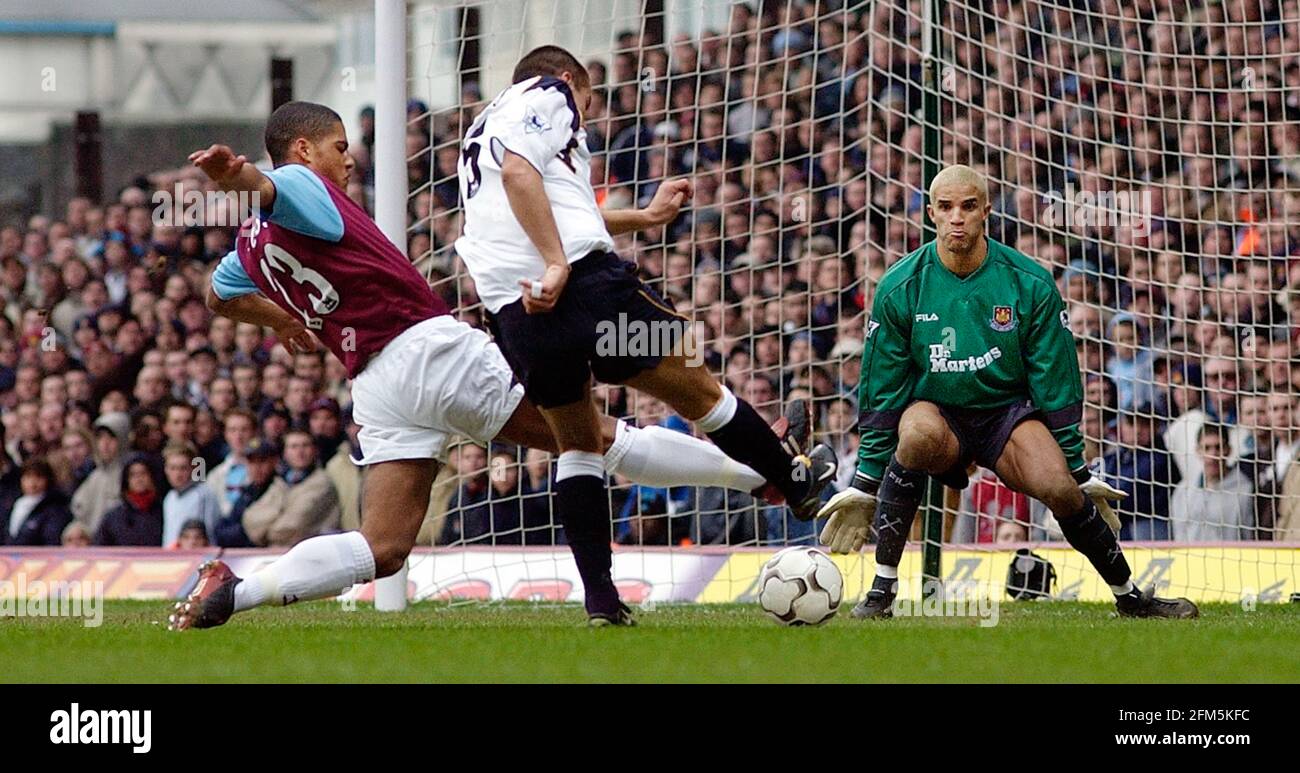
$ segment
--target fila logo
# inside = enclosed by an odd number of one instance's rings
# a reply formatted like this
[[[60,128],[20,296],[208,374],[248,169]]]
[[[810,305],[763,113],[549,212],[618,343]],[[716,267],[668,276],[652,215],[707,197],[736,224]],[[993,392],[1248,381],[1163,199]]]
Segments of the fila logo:
[[[887,476],[898,486],[904,488],[915,488],[915,482],[905,480],[891,470],[887,469],[886,472]]]
[[[938,315],[933,313],[919,313],[915,315],[915,322],[935,322],[939,321]]]

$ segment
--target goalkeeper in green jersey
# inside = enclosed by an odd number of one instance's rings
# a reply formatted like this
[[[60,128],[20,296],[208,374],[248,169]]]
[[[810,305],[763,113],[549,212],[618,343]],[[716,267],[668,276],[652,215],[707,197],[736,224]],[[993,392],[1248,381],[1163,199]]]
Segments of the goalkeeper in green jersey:
[[[985,179],[968,166],[945,167],[931,182],[927,210],[937,229],[937,238],[891,266],[879,283],[867,327],[859,390],[860,428],[859,464],[852,485],[825,504],[818,516],[829,518],[820,538],[835,552],[859,552],[875,525],[877,574],[869,592],[853,611],[854,618],[890,617],[900,560],[929,473],[958,490],[966,486],[966,469],[972,461],[992,470],[1012,489],[1042,501],[1053,511],[1069,544],[1086,556],[1115,594],[1120,615],[1140,617],[1196,617],[1198,608],[1187,599],[1166,600],[1136,589],[1116,535],[1119,525],[1109,502],[1124,495],[1090,474],[1084,462],[1081,429],[1082,392],[1074,342],[1067,325],[1067,312],[1050,273],[1026,256],[985,236],[985,222],[991,209]]]

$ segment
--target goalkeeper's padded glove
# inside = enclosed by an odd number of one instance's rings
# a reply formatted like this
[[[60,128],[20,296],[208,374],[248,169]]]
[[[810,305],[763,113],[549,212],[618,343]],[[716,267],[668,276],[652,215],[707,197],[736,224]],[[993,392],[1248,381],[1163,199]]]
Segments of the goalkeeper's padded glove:
[[[1072,473],[1082,493],[1092,500],[1102,518],[1117,536],[1121,529],[1121,523],[1110,502],[1117,502],[1125,498],[1127,494],[1111,486],[1084,467]]]
[[[880,483],[858,472],[849,487],[833,496],[818,512],[817,518],[829,518],[820,535],[820,540],[834,553],[858,553],[867,542],[877,508],[877,493]]]

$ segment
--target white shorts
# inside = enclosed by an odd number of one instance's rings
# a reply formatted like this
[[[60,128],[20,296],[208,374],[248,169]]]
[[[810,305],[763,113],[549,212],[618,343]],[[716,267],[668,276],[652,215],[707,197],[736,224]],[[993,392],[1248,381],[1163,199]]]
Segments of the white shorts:
[[[419,323],[393,339],[370,361],[352,383],[353,419],[360,427],[358,438],[359,454],[354,450],[353,460],[360,465],[403,459],[445,459],[455,435],[484,445],[496,437],[524,397],[524,388],[514,381],[513,374],[503,355],[487,334],[445,314]]]

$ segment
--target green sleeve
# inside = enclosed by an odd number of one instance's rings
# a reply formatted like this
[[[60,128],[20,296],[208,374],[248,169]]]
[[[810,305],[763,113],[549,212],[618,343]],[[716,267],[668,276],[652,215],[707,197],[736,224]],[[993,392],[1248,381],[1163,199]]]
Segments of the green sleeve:
[[[858,472],[876,481],[883,479],[884,470],[897,445],[897,429],[899,420],[911,397],[917,377],[910,356],[910,329],[905,323],[907,319],[906,310],[897,308],[904,294],[901,290],[876,298],[868,323],[858,392],[860,442],[858,454]]]
[[[1087,466],[1083,454],[1084,444],[1081,429],[1083,392],[1074,339],[1068,325],[1068,315],[1061,297],[1054,286],[1045,285],[1037,301],[1023,343],[1030,398],[1044,417],[1044,422],[1063,452],[1070,470],[1075,472]]]

